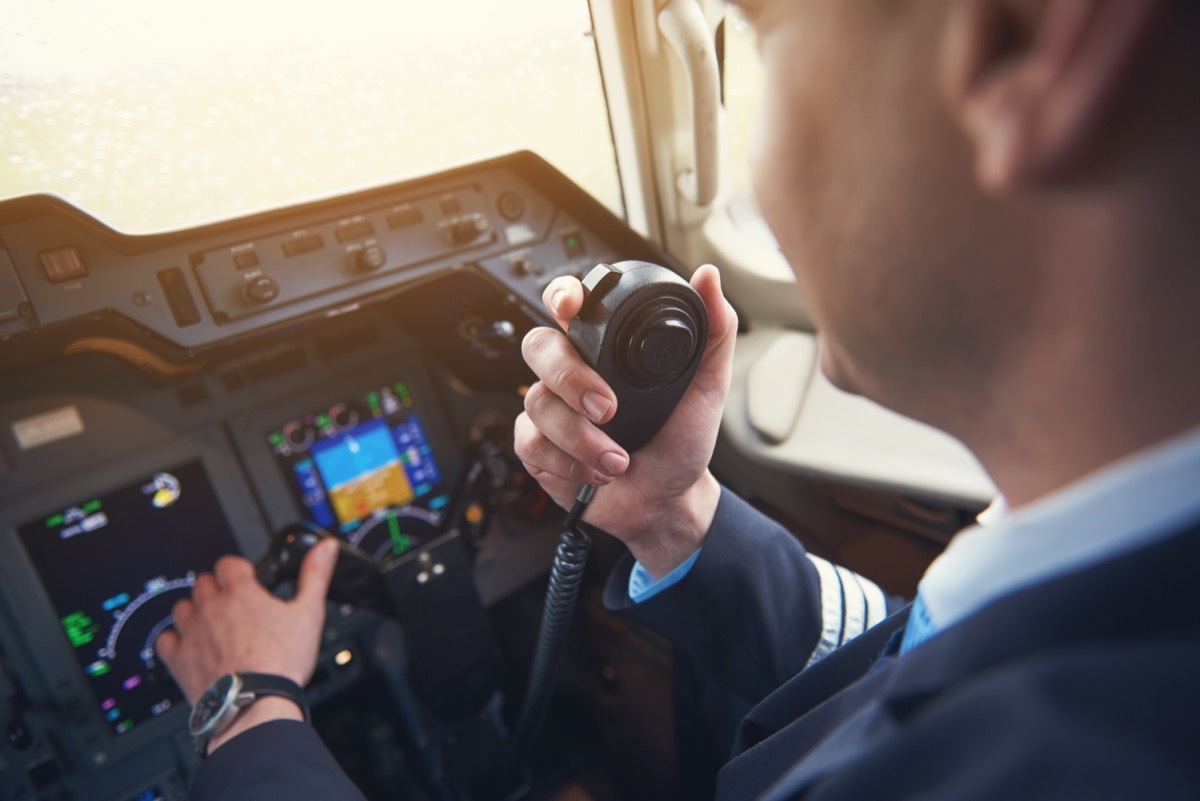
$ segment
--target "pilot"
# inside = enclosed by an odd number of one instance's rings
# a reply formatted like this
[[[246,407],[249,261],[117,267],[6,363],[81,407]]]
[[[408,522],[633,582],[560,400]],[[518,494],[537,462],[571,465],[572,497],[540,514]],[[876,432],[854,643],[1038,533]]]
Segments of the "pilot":
[[[606,587],[606,603],[671,638],[701,680],[696,703],[733,746],[714,788],[717,799],[1200,798],[1200,608],[1194,588],[1200,553],[1200,230],[1194,218],[1200,189],[1200,5],[1183,0],[745,0],[767,74],[766,109],[754,164],[756,200],[796,273],[796,285],[820,332],[821,368],[836,385],[955,434],[979,458],[1003,496],[990,522],[962,531],[925,574],[913,603],[831,651],[823,601],[828,575],[793,538],[719,485],[707,468],[729,383],[737,322],[712,267],[698,269],[692,281],[711,311],[711,339],[695,384],[659,436],[631,458],[594,426],[611,418],[616,400],[555,329],[535,329],[524,342],[525,357],[539,376],[516,427],[517,454],[556,501],[567,506],[581,481],[602,484],[585,519],[627,544],[630,555]],[[250,669],[305,680],[313,668],[331,553],[311,553],[296,601],[284,604],[257,588],[248,563],[226,558],[177,610],[176,631],[163,634],[157,648],[192,702],[223,672]],[[354,794],[314,736],[289,700],[274,698],[251,705],[210,747],[195,797],[334,798]],[[547,287],[546,304],[562,325],[581,307],[581,285],[561,278]]]

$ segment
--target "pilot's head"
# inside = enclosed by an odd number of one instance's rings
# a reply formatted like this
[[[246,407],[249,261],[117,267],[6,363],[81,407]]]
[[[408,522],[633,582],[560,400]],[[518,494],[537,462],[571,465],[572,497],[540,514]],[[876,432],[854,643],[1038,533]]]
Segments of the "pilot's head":
[[[1144,272],[1179,254],[1154,250],[1181,231],[1181,192],[1193,194],[1196,183],[1200,4],[1170,0],[743,0],[744,10],[756,29],[768,84],[754,161],[754,186],[762,211],[797,274],[801,293],[823,337],[822,365],[834,382],[968,437],[975,422],[989,424],[981,398],[1012,404],[1004,388],[1091,355],[1091,347],[1071,340],[1099,322],[1090,316],[1120,291],[1142,300],[1152,281],[1128,275],[1134,260]],[[1119,307],[1103,309],[1113,327],[1135,322]]]

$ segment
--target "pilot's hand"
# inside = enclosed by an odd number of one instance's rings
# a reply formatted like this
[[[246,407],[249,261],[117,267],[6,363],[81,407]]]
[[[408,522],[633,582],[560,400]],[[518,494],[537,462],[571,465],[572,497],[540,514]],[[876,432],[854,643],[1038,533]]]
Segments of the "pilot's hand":
[[[192,598],[179,601],[174,607],[174,626],[161,633],[155,644],[156,650],[192,706],[213,681],[225,674],[244,670],[286,676],[304,687],[315,669],[325,615],[325,599],[338,554],[336,542],[326,541],[314,546],[301,564],[295,598],[285,601],[270,594],[257,580],[253,564],[239,556],[224,556],[216,563],[213,573],[197,575]],[[238,716],[231,728],[208,743],[210,752],[238,733],[260,723],[279,718],[303,719],[300,708],[286,698],[268,697],[257,701]]]
[[[601,484],[583,519],[621,539],[654,578],[660,578],[689,557],[699,547],[715,513],[720,488],[708,468],[729,386],[737,327],[736,313],[723,297],[718,270],[708,264],[696,271],[691,282],[707,306],[710,328],[707,347],[693,382],[660,432],[632,458],[595,426],[611,421],[616,409],[616,396],[600,376],[587,365],[560,330],[536,327],[523,339],[523,357],[540,379],[525,397],[525,410],[515,422],[515,451],[533,477],[560,506],[570,508],[581,483]],[[542,299],[563,330],[579,312],[585,296],[581,282],[564,276],[549,283]]]

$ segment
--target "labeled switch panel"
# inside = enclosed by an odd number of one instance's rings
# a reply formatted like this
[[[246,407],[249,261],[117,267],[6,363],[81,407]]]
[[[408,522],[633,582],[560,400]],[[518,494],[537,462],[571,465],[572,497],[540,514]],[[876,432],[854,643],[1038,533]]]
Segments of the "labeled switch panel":
[[[223,324],[383,275],[414,269],[444,258],[485,251],[497,243],[484,193],[477,184],[465,184],[433,195],[367,209],[350,219],[334,218],[299,229],[283,230],[254,238],[255,253],[281,252],[283,259],[268,262],[264,256],[254,267],[245,268],[245,241],[192,254],[190,258],[216,323]]]
[[[639,257],[653,247],[557,170],[532,153],[519,152],[427,177],[166,234],[131,236],[113,230],[57,197],[34,195],[0,202],[0,344],[12,336],[115,314],[165,341],[193,351],[299,318],[340,312],[375,298],[390,295],[442,271],[466,269],[484,271],[533,309],[540,309],[543,287],[559,275],[582,275],[599,262]]]

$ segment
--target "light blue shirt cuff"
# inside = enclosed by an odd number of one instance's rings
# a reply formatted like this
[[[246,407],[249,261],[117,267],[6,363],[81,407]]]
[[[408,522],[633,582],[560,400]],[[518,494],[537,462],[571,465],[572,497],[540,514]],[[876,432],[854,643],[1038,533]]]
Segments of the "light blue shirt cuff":
[[[694,554],[657,582],[639,562],[635,562],[629,578],[628,593],[631,600],[636,604],[645,601],[677,583],[686,576],[697,559],[700,553],[699,548]]]

